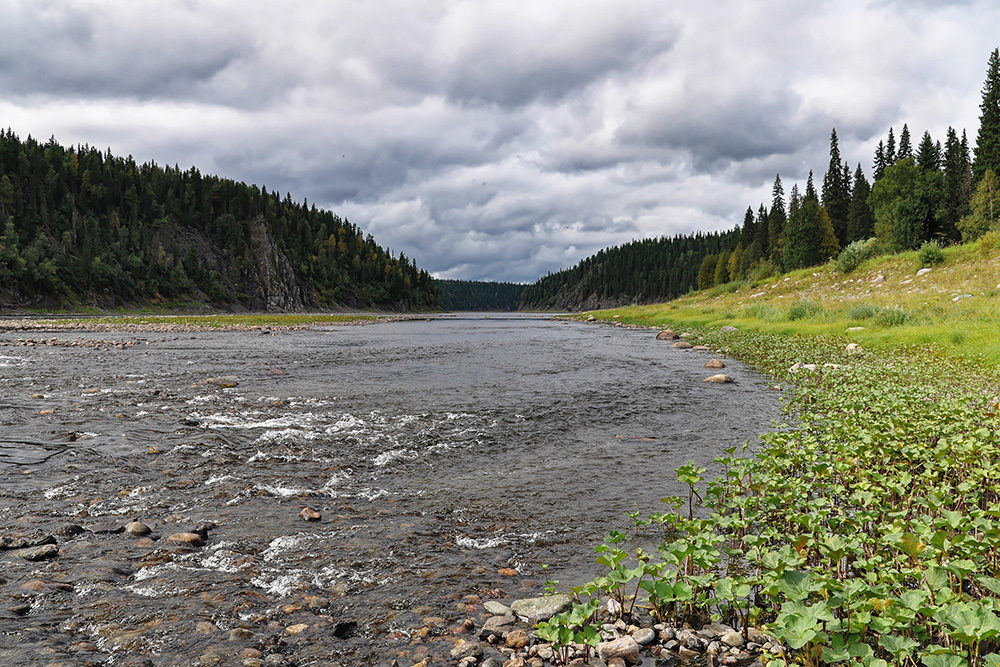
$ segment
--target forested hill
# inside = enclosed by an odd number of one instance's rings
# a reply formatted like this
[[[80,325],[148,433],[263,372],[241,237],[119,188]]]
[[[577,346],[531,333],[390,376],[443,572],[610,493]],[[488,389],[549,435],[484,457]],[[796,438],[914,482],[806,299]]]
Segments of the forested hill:
[[[89,147],[65,148],[51,139],[43,144],[29,137],[22,142],[10,129],[0,134],[0,307],[73,307],[87,304],[100,307],[207,304],[225,309],[298,310],[320,307],[373,307],[399,310],[437,308],[438,294],[434,280],[403,255],[393,256],[357,227],[333,213],[263,188],[201,173],[195,168],[161,167],[152,162],[143,164]]]
[[[441,307],[446,310],[473,311],[513,311],[518,309],[525,285],[516,283],[455,280],[446,280],[440,279],[436,281],[440,292]]]
[[[702,233],[668,238],[637,240],[627,244],[602,250],[569,269],[549,274],[524,289],[521,307],[526,309],[588,310],[672,299],[698,287],[700,272],[705,258],[735,248],[740,239],[740,229],[727,232]]]

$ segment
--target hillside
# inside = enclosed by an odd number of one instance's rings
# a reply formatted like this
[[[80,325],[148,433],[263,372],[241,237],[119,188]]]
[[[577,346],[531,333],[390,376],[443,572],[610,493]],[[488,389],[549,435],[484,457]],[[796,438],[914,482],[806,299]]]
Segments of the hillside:
[[[439,289],[441,306],[444,310],[473,311],[513,311],[518,309],[525,286],[521,284],[506,282],[454,280],[439,279],[435,281]]]
[[[427,309],[438,306],[437,289],[431,277],[403,255],[393,256],[355,225],[333,213],[260,187],[202,173],[196,168],[161,167],[152,162],[143,164],[86,146],[65,148],[52,139],[43,144],[29,137],[22,142],[10,129],[0,133],[0,308],[48,308],[195,307],[203,305],[230,310],[294,311],[321,308]]]
[[[596,312],[598,318],[637,324],[712,331],[726,325],[783,335],[803,334],[852,340],[866,347],[887,349],[911,346],[930,346],[948,353],[1000,364],[1000,236],[999,232],[990,232],[975,242],[944,248],[940,262],[921,262],[921,252],[915,251],[871,258],[846,274],[834,262],[765,279],[732,282],[690,294],[666,303]]]

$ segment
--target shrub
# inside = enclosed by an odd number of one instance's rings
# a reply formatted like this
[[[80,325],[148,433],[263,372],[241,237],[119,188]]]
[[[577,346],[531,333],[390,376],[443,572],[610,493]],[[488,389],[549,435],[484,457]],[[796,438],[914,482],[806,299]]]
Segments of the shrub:
[[[861,263],[875,255],[876,249],[877,239],[873,238],[863,241],[855,241],[847,245],[840,253],[837,259],[837,265],[839,270],[845,274],[849,273],[858,267]]]
[[[880,308],[870,304],[861,303],[851,306],[848,310],[847,315],[848,319],[855,320],[866,320],[874,318],[878,313]]]
[[[904,308],[898,306],[880,307],[874,317],[874,321],[879,325],[885,327],[890,327],[904,324],[911,319],[911,314]]]
[[[936,240],[924,242],[918,253],[918,261],[922,267],[928,267],[933,265],[942,263],[944,259],[943,251],[940,245]]]
[[[788,315],[788,320],[792,321],[809,318],[823,310],[819,304],[808,300],[803,300],[789,308]]]

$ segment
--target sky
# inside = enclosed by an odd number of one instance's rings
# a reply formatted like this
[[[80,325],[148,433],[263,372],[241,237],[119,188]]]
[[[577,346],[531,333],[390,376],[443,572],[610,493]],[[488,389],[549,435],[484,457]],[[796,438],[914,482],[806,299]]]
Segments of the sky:
[[[813,170],[818,185],[829,164],[830,129],[836,128],[842,157],[854,168],[860,163],[870,179],[876,143],[907,123],[916,145],[925,130],[943,143],[949,126],[966,131],[974,148],[988,57],[1000,44],[1000,4],[992,0],[801,0],[748,2],[744,0],[339,0],[267,2],[259,0],[0,0],[0,127],[67,146],[89,145],[143,162],[180,166],[266,187],[344,216],[395,253],[401,252],[438,278],[532,282],[606,248],[643,238],[731,229],[741,223],[747,206],[769,205],[775,174],[780,174],[786,194]]]

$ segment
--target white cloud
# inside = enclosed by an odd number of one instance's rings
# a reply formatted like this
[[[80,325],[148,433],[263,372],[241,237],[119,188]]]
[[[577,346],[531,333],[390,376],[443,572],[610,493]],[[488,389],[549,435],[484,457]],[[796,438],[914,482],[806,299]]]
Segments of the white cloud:
[[[343,214],[394,252],[402,251],[439,276],[529,281],[612,245],[643,237],[728,228],[740,223],[746,207],[769,201],[774,173],[781,173],[787,192],[813,168],[819,180],[826,166],[830,127],[837,127],[843,158],[868,170],[876,142],[906,121],[916,139],[927,129],[939,140],[950,124],[975,139],[981,88],[1000,10],[990,2],[869,2],[842,0],[766,3],[639,0],[623,4],[606,0],[531,2],[476,0],[347,2],[159,2],[135,4],[75,0],[43,2],[0,0],[0,123],[18,134],[110,148],[139,160],[182,165],[266,186]]]

